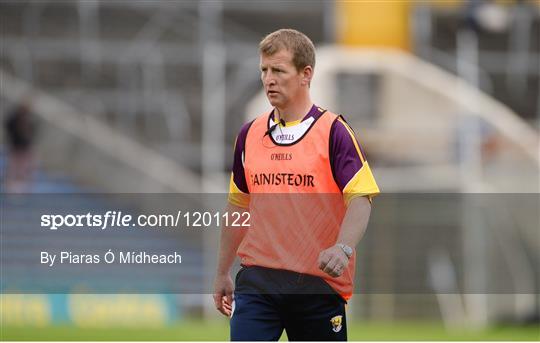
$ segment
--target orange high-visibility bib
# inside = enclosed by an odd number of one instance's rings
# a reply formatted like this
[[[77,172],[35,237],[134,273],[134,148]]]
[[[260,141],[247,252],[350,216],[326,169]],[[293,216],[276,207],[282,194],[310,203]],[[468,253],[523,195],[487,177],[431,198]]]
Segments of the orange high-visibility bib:
[[[352,296],[355,265],[355,254],[351,258],[346,271],[339,278],[333,278],[319,269],[318,258],[320,252],[335,245],[346,209],[342,193],[333,177],[330,160],[330,133],[333,122],[339,117],[335,114],[325,111],[296,142],[288,145],[277,145],[269,134],[265,135],[268,130],[269,114],[260,117],[254,121],[247,135],[244,154],[244,169],[250,195],[249,209],[251,217],[250,226],[238,250],[242,265],[287,270],[321,277],[346,300]]]

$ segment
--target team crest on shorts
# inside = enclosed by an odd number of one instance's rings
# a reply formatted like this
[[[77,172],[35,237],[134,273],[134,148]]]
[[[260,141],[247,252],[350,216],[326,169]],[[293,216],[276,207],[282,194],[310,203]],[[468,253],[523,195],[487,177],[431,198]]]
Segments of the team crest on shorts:
[[[337,333],[338,332],[340,332],[342,328],[342,315],[337,315],[339,316],[334,316],[334,317],[330,319],[330,321],[332,325],[332,330]]]

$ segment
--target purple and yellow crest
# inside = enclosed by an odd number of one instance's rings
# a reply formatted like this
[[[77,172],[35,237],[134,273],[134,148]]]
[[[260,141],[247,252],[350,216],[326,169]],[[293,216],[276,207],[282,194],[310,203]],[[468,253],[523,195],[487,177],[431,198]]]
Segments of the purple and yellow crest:
[[[331,318],[330,321],[332,325],[332,330],[337,333],[338,332],[341,330],[342,326],[342,320],[343,316],[342,315],[338,315]]]

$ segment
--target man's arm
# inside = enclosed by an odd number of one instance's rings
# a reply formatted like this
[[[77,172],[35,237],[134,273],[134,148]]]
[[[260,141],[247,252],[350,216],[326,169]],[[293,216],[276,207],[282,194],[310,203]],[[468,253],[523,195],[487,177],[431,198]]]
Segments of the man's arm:
[[[361,239],[365,232],[371,211],[371,203],[367,196],[372,196],[378,194],[379,190],[366,159],[365,155],[360,146],[351,127],[345,121],[342,116],[332,123],[331,134],[330,150],[331,158],[331,165],[337,185],[343,193],[344,199],[348,206],[337,240],[336,244],[344,244],[354,249]],[[336,245],[321,252],[319,256],[319,268],[332,277],[338,277],[344,272],[348,264],[348,258],[342,248]]]
[[[371,210],[371,204],[366,196],[360,196],[352,199],[347,209],[338,238],[337,243],[342,243],[354,248],[361,240],[367,228]]]
[[[347,209],[336,244],[334,246],[322,251],[319,256],[319,268],[332,277],[339,277],[346,269],[349,263],[349,259],[341,248],[337,244],[344,244],[354,249],[362,238],[366,230],[370,215],[371,209],[371,204],[367,197],[363,196],[359,196],[351,200]]]
[[[237,250],[247,231],[247,228],[226,226],[222,226],[221,234],[216,276],[214,284],[214,294],[213,296],[215,305],[218,311],[227,316],[230,316],[232,312],[232,304],[234,287],[230,272],[235,259]],[[237,212],[242,213],[247,211],[247,209],[228,203],[227,209],[227,213]]]

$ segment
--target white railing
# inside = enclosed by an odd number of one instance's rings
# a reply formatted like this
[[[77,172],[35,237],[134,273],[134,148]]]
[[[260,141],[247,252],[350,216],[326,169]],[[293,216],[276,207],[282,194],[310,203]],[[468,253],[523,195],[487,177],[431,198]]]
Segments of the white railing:
[[[141,173],[171,192],[188,193],[200,193],[202,181],[199,176],[178,164],[173,160],[162,155],[113,129],[90,115],[85,115],[73,107],[39,90],[34,89],[26,82],[8,74],[0,69],[0,95],[13,103],[20,101],[28,94],[32,94],[32,105],[34,113],[47,123],[65,132],[91,146],[120,163]],[[223,191],[223,186],[214,185],[215,192]],[[140,192],[141,190],[132,189],[123,192]],[[62,154],[62,150],[57,153]]]

